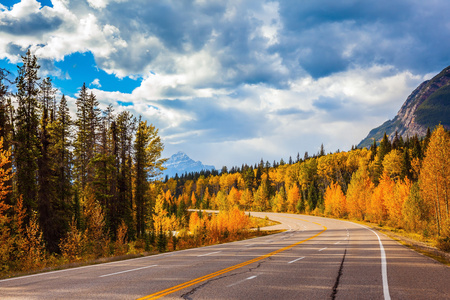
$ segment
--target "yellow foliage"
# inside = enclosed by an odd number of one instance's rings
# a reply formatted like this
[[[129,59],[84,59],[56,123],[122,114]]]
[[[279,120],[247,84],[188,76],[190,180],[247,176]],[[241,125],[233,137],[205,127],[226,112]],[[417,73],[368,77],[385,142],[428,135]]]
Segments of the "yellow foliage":
[[[382,163],[384,172],[390,177],[394,179],[397,179],[400,175],[402,171],[401,169],[402,165],[402,154],[399,150],[395,149],[393,150],[392,150],[387,154],[385,156]]]
[[[60,242],[59,246],[62,252],[62,256],[70,262],[78,261],[82,259],[84,245],[85,241],[83,239],[83,235],[77,228],[75,219],[72,219],[69,230],[66,237]]]
[[[347,209],[346,198],[339,184],[334,182],[329,186],[328,186],[325,192],[324,198],[325,206],[325,214],[341,218],[347,214]]]
[[[373,192],[371,196],[370,206],[368,208],[368,214],[371,220],[375,222],[382,223],[387,220],[388,216],[388,211],[385,203],[391,202],[392,197],[394,189],[395,182],[390,178],[387,172],[384,172],[378,186],[374,188]]]
[[[450,217],[449,208],[450,180],[450,140],[449,133],[445,131],[442,125],[436,128],[433,132],[428,145],[420,174],[419,180],[422,196],[426,203],[431,207],[438,235],[441,233],[442,225],[445,224]]]
[[[170,227],[170,223],[167,210],[164,209],[164,196],[158,194],[155,204],[153,218],[153,222],[154,228],[157,232],[158,231],[162,230],[164,232],[168,231]]]
[[[240,201],[241,196],[239,191],[234,187],[232,187],[228,195],[227,200],[230,204],[232,206],[238,205]]]
[[[371,194],[373,189],[373,184],[368,175],[367,167],[363,163],[360,167],[352,176],[347,192],[347,206],[350,217],[356,218],[360,220],[364,220],[367,212],[367,206],[371,198]]]
[[[201,227],[201,220],[199,217],[197,212],[195,211],[191,213],[189,220],[189,231],[193,234],[197,234]]]
[[[295,184],[288,190],[287,199],[287,211],[292,213],[296,211],[296,207],[301,198],[300,197],[300,192],[298,187],[297,184]]]

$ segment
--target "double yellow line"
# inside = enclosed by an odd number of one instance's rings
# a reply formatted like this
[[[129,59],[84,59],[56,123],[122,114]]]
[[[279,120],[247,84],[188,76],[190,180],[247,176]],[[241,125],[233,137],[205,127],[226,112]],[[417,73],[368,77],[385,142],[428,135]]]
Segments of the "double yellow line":
[[[259,261],[289,249],[303,243],[316,237],[323,233],[327,228],[319,223],[311,222],[312,223],[322,226],[324,229],[318,233],[308,238],[293,244],[264,255],[242,263],[229,267],[207,275],[194,279],[178,285],[172,287],[143,297],[138,299],[139,300],[157,299],[183,289],[191,286],[205,281],[229,272],[240,268]]]

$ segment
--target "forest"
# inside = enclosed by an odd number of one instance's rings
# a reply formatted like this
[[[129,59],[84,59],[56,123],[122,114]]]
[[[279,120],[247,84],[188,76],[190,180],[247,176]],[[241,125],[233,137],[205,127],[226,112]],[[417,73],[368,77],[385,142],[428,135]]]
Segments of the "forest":
[[[76,112],[70,113],[66,98],[53,87],[50,78],[41,79],[38,75],[39,66],[37,58],[28,51],[17,68],[17,75],[12,75],[6,70],[0,69],[0,268],[3,277],[16,272],[30,271],[70,263],[128,254],[159,252],[222,242],[246,237],[253,232],[249,228],[260,226],[243,211],[266,211],[298,213],[366,221],[405,230],[435,240],[438,247],[450,251],[449,189],[450,183],[450,134],[441,126],[429,131],[426,137],[420,139],[416,136],[405,139],[396,135],[392,141],[386,136],[378,143],[374,141],[370,149],[353,147],[350,151],[325,154],[323,146],[317,154],[271,163],[262,161],[254,166],[244,165],[211,173],[180,174],[174,178],[158,179],[165,160],[161,156],[164,146],[154,126],[126,111],[116,113],[111,105],[102,111],[94,94],[83,83],[76,100]],[[190,208],[220,210],[218,214],[190,212]]]
[[[450,184],[450,134],[441,124],[421,139],[415,136],[405,140],[397,135],[390,141],[386,134],[379,143],[374,142],[370,149],[353,147],[351,151],[325,154],[323,146],[319,152],[311,157],[306,152],[303,158],[298,155],[295,161],[290,158],[288,164],[281,160],[272,164],[262,161],[254,166],[233,167],[228,173],[226,169],[219,174],[187,174],[151,184],[152,189],[161,193],[157,197],[164,197],[169,206],[186,205],[190,207],[226,210],[236,206],[243,210],[283,212],[308,214],[371,222],[379,225],[405,230],[423,237],[435,239],[437,247],[450,252],[449,188]]]

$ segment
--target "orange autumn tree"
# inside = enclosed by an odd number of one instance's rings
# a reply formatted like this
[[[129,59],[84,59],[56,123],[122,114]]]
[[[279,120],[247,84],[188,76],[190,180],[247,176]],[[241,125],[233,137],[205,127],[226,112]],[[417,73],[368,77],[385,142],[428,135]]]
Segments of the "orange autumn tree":
[[[366,216],[367,210],[367,205],[371,198],[371,194],[374,186],[370,178],[368,173],[367,166],[362,162],[359,168],[352,176],[350,183],[348,187],[347,194],[347,205],[349,216],[360,220],[364,220]]]
[[[427,204],[431,209],[435,222],[436,229],[438,235],[450,235],[449,208],[450,170],[450,139],[449,134],[440,124],[432,133],[424,158],[419,178],[419,182],[422,196]]]
[[[374,189],[370,199],[370,204],[367,209],[368,213],[370,217],[371,221],[376,222],[382,225],[388,218],[388,210],[385,204],[391,200],[394,189],[395,183],[391,178],[388,172],[384,172],[381,177],[379,184]]]
[[[403,227],[404,220],[403,215],[404,202],[408,199],[410,192],[412,186],[411,181],[406,178],[403,180],[398,180],[395,185],[393,194],[392,195],[387,202],[386,205],[389,216],[389,223],[394,226],[399,227]]]
[[[8,263],[10,258],[11,248],[13,244],[13,240],[11,238],[10,230],[9,226],[11,219],[6,213],[11,206],[4,203],[5,198],[11,191],[11,187],[7,184],[11,178],[11,168],[5,167],[10,164],[10,151],[3,149],[3,138],[0,138],[0,271],[7,270],[8,268]]]
[[[297,184],[293,184],[291,188],[288,189],[287,200],[287,212],[293,213],[296,212],[296,207],[301,198],[300,197],[300,193],[299,188]]]
[[[327,188],[325,192],[324,198],[325,204],[325,214],[341,218],[347,214],[347,209],[346,198],[344,194],[340,185],[336,182],[332,182]]]

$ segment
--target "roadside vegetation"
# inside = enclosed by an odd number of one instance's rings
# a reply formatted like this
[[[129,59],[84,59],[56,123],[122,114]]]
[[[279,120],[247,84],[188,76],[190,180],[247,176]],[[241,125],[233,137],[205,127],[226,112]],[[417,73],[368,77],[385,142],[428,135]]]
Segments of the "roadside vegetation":
[[[164,161],[161,156],[164,147],[155,127],[125,111],[116,114],[112,106],[100,111],[95,95],[82,85],[76,100],[76,118],[72,120],[67,100],[54,89],[49,78],[41,79],[37,77],[39,67],[36,57],[28,52],[19,66],[16,78],[0,68],[0,277],[70,264],[84,263],[112,257],[156,253],[231,241],[262,234],[257,228],[267,225],[244,214],[243,210],[298,213],[361,220],[411,233],[432,241],[439,249],[450,251],[449,187],[450,183],[450,134],[440,125],[422,139],[412,137],[405,140],[397,136],[390,142],[386,136],[372,147],[326,154],[323,145],[318,153],[272,163],[262,161],[254,166],[244,165],[219,171],[184,174],[163,180],[158,177]],[[191,212],[187,209],[215,209],[221,213]]]

